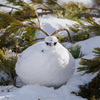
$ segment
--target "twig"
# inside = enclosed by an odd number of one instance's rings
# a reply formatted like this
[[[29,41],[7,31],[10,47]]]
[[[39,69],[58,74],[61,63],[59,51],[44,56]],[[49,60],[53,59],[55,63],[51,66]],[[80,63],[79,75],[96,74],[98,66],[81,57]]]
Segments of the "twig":
[[[32,25],[27,24],[27,25],[24,24],[20,21],[13,17],[13,20],[15,20],[21,24],[22,25],[17,26],[20,27],[28,27],[37,29],[43,32],[45,35],[50,36],[47,32],[40,27]]]
[[[95,8],[93,7],[91,8],[84,8],[81,10],[87,10],[88,9],[92,10],[96,10],[100,11],[100,9],[99,8]]]
[[[15,82],[14,86],[16,86],[17,75],[15,71],[16,76],[15,74],[14,84]]]
[[[12,13],[13,9],[13,7],[9,13],[11,16]]]
[[[52,34],[50,35],[52,36],[63,30],[67,31],[69,37],[69,41],[72,42],[70,34],[71,33],[67,30],[69,29],[63,28],[57,30]]]
[[[20,18],[24,19],[31,18],[36,18],[37,16],[32,14],[26,14],[24,15],[19,17],[15,17],[16,19],[20,19]],[[56,11],[47,11],[49,12],[44,12],[38,13],[38,16],[40,16],[51,14],[56,13]]]
[[[48,36],[50,36],[48,33],[41,28],[36,26],[30,25],[23,25],[22,23],[22,27],[28,27],[37,29],[41,31],[47,35]]]
[[[49,10],[53,10],[47,5],[43,4],[43,6],[47,8]]]
[[[38,14],[35,9],[35,13],[37,17],[39,26],[40,28],[40,22]]]
[[[38,39],[34,39],[32,42],[40,40],[43,40],[45,38],[36,38]]]
[[[82,13],[79,15],[86,17],[93,17],[100,18],[100,14],[96,14],[86,13]]]
[[[51,1],[59,6],[60,8],[65,10],[66,9],[55,1],[53,0],[49,0]]]
[[[100,5],[100,1],[99,1],[92,6],[94,7],[99,7]]]
[[[42,40],[45,38],[37,38],[29,42],[31,43],[35,41]]]
[[[0,6],[6,7],[18,10],[20,10],[20,9],[13,7],[2,4],[0,4]]]
[[[47,32],[40,27],[32,25],[26,24],[28,25],[23,24],[24,23],[19,20],[13,17],[12,18],[11,16],[12,20],[14,20],[22,25],[20,25],[16,27],[28,27],[37,29],[43,32],[45,35],[50,36]]]

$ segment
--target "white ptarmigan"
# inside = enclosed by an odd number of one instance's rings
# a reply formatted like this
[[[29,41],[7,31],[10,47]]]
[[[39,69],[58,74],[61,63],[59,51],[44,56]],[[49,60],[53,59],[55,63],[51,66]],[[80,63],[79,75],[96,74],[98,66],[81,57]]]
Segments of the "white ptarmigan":
[[[75,69],[74,65],[75,67],[74,59],[68,50],[59,43],[57,38],[54,36],[50,36],[46,37],[44,42],[39,42],[31,46],[24,51],[23,52],[21,56],[19,57],[15,68],[16,72],[21,80],[26,84],[37,84],[45,86],[51,86],[55,87],[60,86],[63,84],[65,84],[72,75]]]

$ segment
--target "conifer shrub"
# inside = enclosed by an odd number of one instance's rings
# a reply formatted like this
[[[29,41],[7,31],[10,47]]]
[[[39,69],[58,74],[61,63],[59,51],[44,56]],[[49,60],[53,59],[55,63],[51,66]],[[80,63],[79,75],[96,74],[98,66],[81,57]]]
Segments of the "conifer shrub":
[[[100,24],[96,22],[95,21],[94,19],[88,19],[86,18],[84,19],[84,22],[81,21],[77,19],[77,21],[79,24],[75,24],[69,28],[75,33],[72,35],[72,40],[77,42],[77,41],[82,41],[94,36],[99,36],[100,35]],[[85,23],[89,23],[86,26]],[[86,22],[84,23],[84,22]]]
[[[100,48],[95,48],[95,50],[93,52],[95,53],[95,57],[92,59],[83,59],[83,57],[80,63],[82,66],[83,67],[79,67],[78,70],[79,71],[84,71],[84,74],[92,73],[96,73],[97,72],[98,73],[97,76],[95,76],[92,80],[92,81],[87,84],[81,85],[79,85],[80,90],[77,94],[79,95],[77,96],[82,96],[83,98],[87,98],[89,100],[100,100]]]
[[[76,42],[85,40],[89,38],[89,34],[85,33],[86,34],[81,34],[73,35],[72,38],[73,41]]]
[[[92,81],[87,84],[83,85],[79,85],[80,91],[78,92],[78,96],[82,96],[83,98],[87,98],[88,100],[92,100],[92,99],[93,98],[95,97],[96,98],[94,99],[93,100],[94,100],[97,99],[97,100],[100,99],[100,73],[98,73],[96,77],[92,79]]]
[[[95,48],[95,50],[93,52],[96,54],[93,56],[96,56],[92,59],[86,59],[82,58],[80,63],[82,66],[83,67],[79,67],[78,70],[79,71],[84,71],[84,75],[86,73],[94,73],[100,71],[100,48]]]
[[[59,42],[64,42],[68,41],[68,37],[64,36],[57,36]]]
[[[3,76],[2,78],[1,76],[0,84],[5,85],[13,83],[11,84],[16,85],[16,76],[17,76],[15,72],[15,65],[17,61],[17,56],[13,54],[9,57],[9,54],[8,49],[4,48],[2,49],[0,49],[0,71],[4,71],[9,77],[6,81]]]
[[[81,51],[81,46],[79,45],[74,45],[76,46],[72,46],[68,48],[68,49],[72,55],[75,59],[78,58],[82,57],[83,55]]]

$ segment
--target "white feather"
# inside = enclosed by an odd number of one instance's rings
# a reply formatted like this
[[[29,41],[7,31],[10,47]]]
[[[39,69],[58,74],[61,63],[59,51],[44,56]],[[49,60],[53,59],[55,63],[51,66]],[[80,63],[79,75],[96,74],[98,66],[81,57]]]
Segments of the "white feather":
[[[57,45],[55,46],[47,46],[45,42],[39,42],[26,49],[18,59],[17,63],[16,64],[16,69],[15,67],[16,72],[22,81],[27,84],[37,84],[47,86],[59,86],[63,84],[68,81],[68,80],[72,75],[74,71],[74,65],[75,67],[74,59],[67,49],[62,46],[55,37],[55,36],[50,37],[46,37],[48,38],[44,40],[47,42],[48,40],[48,43],[51,37],[55,43],[55,41],[57,41]]]

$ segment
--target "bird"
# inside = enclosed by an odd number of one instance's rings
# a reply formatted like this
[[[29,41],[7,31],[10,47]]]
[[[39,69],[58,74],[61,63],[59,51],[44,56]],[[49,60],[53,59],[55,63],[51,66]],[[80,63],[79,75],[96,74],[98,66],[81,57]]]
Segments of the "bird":
[[[75,61],[73,57],[69,51],[63,46],[59,43],[57,37],[55,36],[47,36],[44,41],[38,42],[29,47],[25,50],[22,53],[20,57],[19,56],[15,67],[15,69],[17,74],[22,81],[23,83],[28,84],[37,84],[42,86],[53,87],[58,87],[64,84],[70,79],[73,74],[75,70]]]

